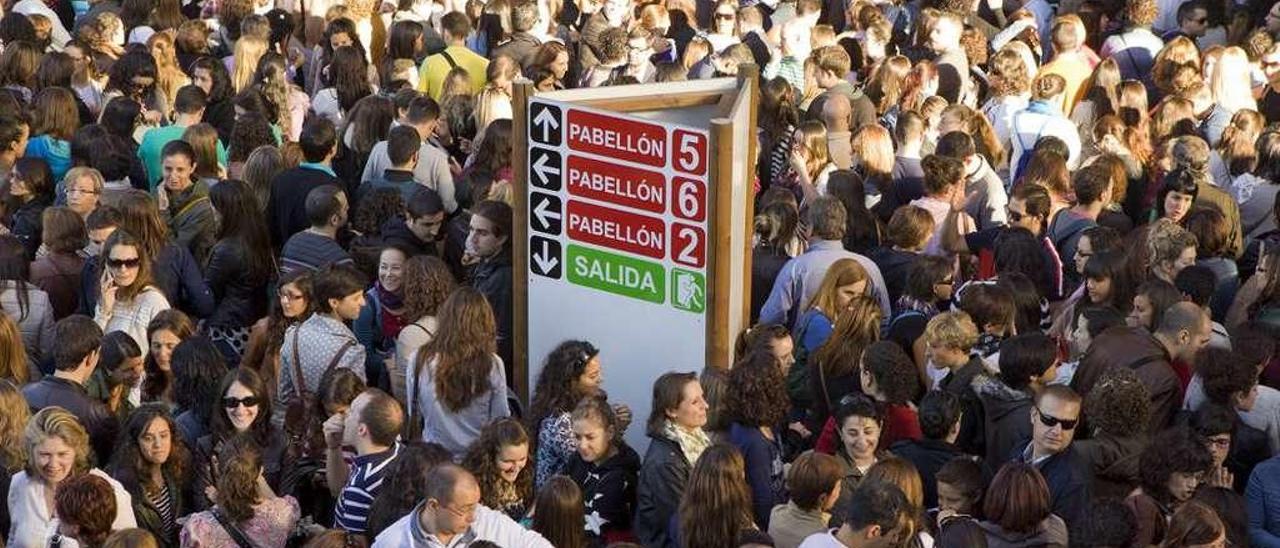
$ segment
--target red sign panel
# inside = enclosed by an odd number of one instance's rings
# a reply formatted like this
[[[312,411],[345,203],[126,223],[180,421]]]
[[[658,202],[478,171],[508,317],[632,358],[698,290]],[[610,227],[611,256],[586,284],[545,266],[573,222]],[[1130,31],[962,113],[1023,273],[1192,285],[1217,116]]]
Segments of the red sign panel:
[[[671,224],[672,260],[677,263],[696,268],[702,268],[705,264],[705,232],[699,227],[677,223]]]
[[[674,175],[672,183],[672,213],[677,217],[692,221],[700,222],[706,218],[706,187],[702,182]]]
[[[567,234],[573,240],[585,242],[659,259],[665,258],[666,250],[666,226],[662,219],[570,199],[567,206],[568,224]]]
[[[667,162],[667,141],[665,128],[659,125],[573,109],[569,109],[567,117],[568,143],[571,149],[663,168]]]
[[[568,159],[568,190],[573,195],[627,206],[656,213],[664,213],[666,208],[666,180],[663,173],[605,162],[571,154]]]
[[[706,148],[707,144],[705,135],[681,129],[673,130],[672,147],[672,156],[675,160],[674,165],[678,170],[700,176],[704,176],[706,169]]]

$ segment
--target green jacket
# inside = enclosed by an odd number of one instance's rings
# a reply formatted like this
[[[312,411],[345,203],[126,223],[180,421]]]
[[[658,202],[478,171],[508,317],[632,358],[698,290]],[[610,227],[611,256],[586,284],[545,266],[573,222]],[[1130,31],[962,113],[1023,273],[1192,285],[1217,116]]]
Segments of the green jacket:
[[[132,504],[134,513],[138,527],[151,532],[159,542],[161,548],[175,548],[179,546],[179,533],[182,528],[176,525],[170,531],[166,532],[159,511],[140,489],[136,492],[131,492]],[[163,477],[170,494],[172,513],[175,519],[184,515],[187,510],[185,493],[175,478],[166,472]]]
[[[178,245],[188,248],[199,264],[203,265],[216,238],[217,224],[213,208],[209,200],[207,184],[202,181],[197,181],[181,193],[170,196],[170,206],[168,210],[168,226],[170,234]]]

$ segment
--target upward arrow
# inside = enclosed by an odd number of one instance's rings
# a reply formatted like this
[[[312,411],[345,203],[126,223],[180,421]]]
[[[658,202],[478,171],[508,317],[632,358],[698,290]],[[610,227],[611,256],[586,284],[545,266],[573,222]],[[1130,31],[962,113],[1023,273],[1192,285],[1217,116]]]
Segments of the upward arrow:
[[[556,116],[552,113],[550,108],[544,108],[534,117],[533,124],[542,130],[540,142],[549,142],[549,132],[559,129],[559,121]]]

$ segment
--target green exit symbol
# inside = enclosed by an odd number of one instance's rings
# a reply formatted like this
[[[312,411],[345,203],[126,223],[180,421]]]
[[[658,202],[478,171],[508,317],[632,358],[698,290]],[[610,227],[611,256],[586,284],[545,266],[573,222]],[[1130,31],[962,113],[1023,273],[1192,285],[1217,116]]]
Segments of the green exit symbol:
[[[671,303],[675,308],[695,313],[704,313],[706,293],[705,288],[705,279],[702,274],[678,268],[673,268],[671,274]]]

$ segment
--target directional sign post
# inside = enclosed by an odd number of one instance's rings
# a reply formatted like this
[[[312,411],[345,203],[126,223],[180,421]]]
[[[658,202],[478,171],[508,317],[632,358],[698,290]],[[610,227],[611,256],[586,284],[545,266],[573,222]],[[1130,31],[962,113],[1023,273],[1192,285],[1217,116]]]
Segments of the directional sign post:
[[[756,90],[755,79],[724,79],[674,85],[626,86],[531,95],[531,86],[516,85],[516,252],[525,262],[517,265],[517,371],[527,372],[519,381],[531,386],[545,357],[560,341],[586,339],[601,349],[606,389],[612,398],[629,405],[641,417],[647,413],[652,382],[666,370],[699,371],[708,363],[727,363],[731,333],[745,325],[749,265],[750,179],[755,132],[732,133],[739,117],[750,124]],[[638,444],[644,434],[634,427],[627,437]]]

